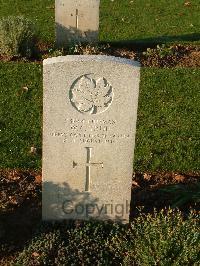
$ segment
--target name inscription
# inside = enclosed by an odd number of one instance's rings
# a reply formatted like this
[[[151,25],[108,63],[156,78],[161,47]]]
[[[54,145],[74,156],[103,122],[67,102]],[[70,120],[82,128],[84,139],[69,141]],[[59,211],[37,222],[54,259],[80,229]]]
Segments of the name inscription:
[[[68,132],[60,131],[56,131],[49,133],[53,137],[57,137],[62,138],[63,143],[67,142],[68,141],[75,143],[108,143],[112,144],[117,142],[118,140],[129,139],[130,135],[129,134],[119,133],[116,134],[117,130],[117,122],[116,120],[112,120],[86,119],[76,119],[72,118],[70,119],[66,119],[66,123],[68,128],[69,128]]]

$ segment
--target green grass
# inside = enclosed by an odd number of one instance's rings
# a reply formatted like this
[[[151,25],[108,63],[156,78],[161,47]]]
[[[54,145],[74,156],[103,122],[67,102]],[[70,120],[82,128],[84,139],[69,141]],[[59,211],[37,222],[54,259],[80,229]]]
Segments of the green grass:
[[[136,147],[135,154],[135,169],[143,171],[154,170],[199,171],[200,169],[200,140],[199,136],[200,130],[200,95],[199,91],[200,77],[200,69],[177,68],[171,69],[146,68],[142,70],[139,104]]]
[[[197,0],[190,1],[192,5],[188,6],[184,6],[184,0],[169,1],[163,0],[131,0],[116,0],[112,1],[108,0],[101,0],[100,17],[100,41],[122,41],[133,40],[141,42],[170,42],[174,41],[178,42],[183,41],[198,41],[200,38],[199,32],[200,24],[200,20],[199,16],[200,8],[199,1]],[[0,17],[11,15],[18,15],[22,14],[32,19],[37,25],[40,30],[42,39],[46,41],[54,42],[54,0],[19,0],[15,1],[11,0],[0,0],[1,8]]]
[[[157,69],[146,68],[142,69],[138,116],[137,132],[136,137],[135,162],[134,166],[135,170],[142,171],[170,170],[175,171],[198,171],[200,163],[199,160],[200,156],[199,152],[200,142],[199,136],[200,120],[199,93],[200,69]],[[0,155],[0,168],[37,168],[41,167],[41,154],[34,155],[29,153],[31,147],[35,146],[39,152],[41,148],[42,84],[42,68],[40,64],[26,63],[0,63]],[[26,92],[22,90],[25,85],[30,89]]]
[[[41,126],[42,104],[42,69],[40,65],[27,63],[28,64],[20,63],[0,63],[0,152],[0,167],[5,167],[36,168],[41,165],[40,156],[29,153],[31,147],[41,148]],[[23,87],[28,87],[28,91],[23,91]]]
[[[134,1],[126,0],[117,0],[111,1],[105,0],[102,1],[100,31],[100,36],[102,40],[117,41],[136,40],[140,43],[145,42],[156,42],[187,41],[200,39],[199,31],[200,25],[200,21],[199,14],[200,8],[198,0],[190,1],[192,6],[184,6],[184,2],[188,2],[181,0],[168,0],[170,1],[162,0],[132,0]]]

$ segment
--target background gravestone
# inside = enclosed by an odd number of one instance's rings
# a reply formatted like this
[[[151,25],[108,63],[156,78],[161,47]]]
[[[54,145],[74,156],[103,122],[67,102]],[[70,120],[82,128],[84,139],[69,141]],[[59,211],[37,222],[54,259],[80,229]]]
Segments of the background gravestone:
[[[43,219],[47,220],[68,219],[87,219],[91,217],[104,220],[106,219],[119,220],[127,223],[129,219],[129,208],[130,204],[134,146],[135,139],[140,72],[139,63],[126,59],[104,56],[67,56],[48,59],[44,60],[44,109],[43,140]]]
[[[58,47],[62,47],[72,42],[94,42],[98,41],[99,16],[99,8],[100,0],[56,0],[55,12],[56,30],[56,41]]]

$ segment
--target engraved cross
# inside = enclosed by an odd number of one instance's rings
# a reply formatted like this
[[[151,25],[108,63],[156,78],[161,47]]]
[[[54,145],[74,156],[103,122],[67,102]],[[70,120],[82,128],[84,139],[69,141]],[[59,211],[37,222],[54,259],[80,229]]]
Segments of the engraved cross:
[[[95,167],[101,166],[103,169],[103,162],[95,163],[96,162],[91,162],[92,153],[92,149],[94,148],[90,147],[85,147],[87,151],[87,160],[85,165],[86,167],[86,178],[85,191],[88,192],[90,191],[91,175],[91,167],[93,166],[97,166]],[[75,168],[78,164],[73,161],[73,168]]]
[[[77,8],[76,10],[76,29],[78,29],[79,25],[79,13]]]

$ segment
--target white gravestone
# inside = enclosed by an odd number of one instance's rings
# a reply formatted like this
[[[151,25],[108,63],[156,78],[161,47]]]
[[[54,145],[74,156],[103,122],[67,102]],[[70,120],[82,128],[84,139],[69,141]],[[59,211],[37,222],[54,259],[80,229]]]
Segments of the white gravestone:
[[[56,33],[56,42],[58,47],[64,47],[70,43],[87,42],[94,42],[98,41],[99,17],[99,8],[100,0],[56,0],[55,11]]]
[[[120,58],[104,56],[67,56],[63,57],[51,58],[44,60],[44,103],[43,126],[43,219],[48,220],[73,219],[86,219],[93,218],[103,220],[109,219],[125,223],[129,221],[129,211],[131,196],[131,190],[135,136],[140,74],[140,67],[138,62]]]

